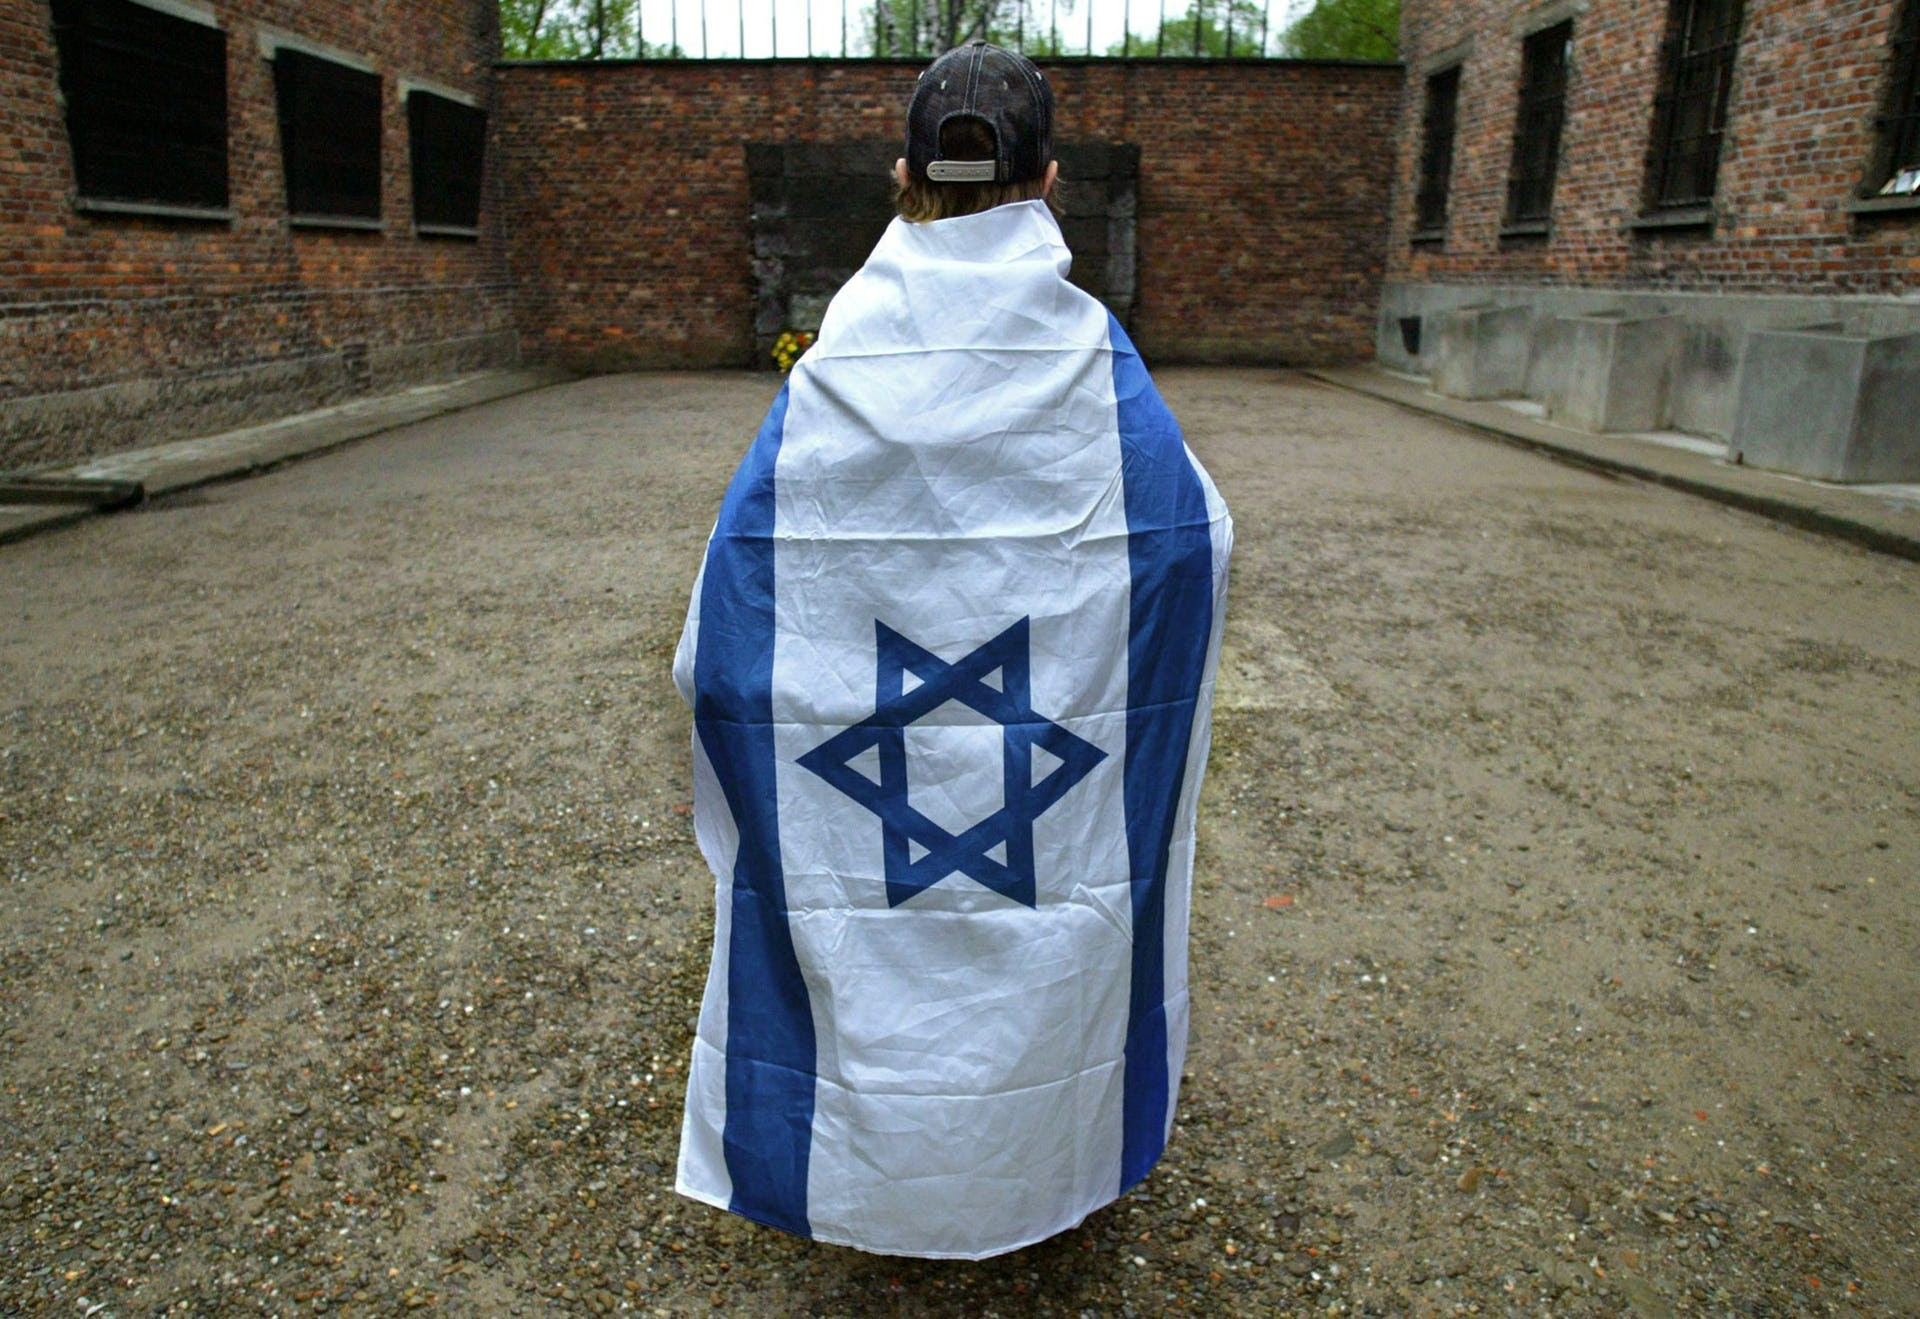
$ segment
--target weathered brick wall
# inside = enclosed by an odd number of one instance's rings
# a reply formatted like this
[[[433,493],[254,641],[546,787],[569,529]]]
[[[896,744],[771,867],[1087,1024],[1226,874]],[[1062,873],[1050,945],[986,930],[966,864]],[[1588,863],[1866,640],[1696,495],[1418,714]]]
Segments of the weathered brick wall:
[[[1667,0],[1595,0],[1576,8],[1567,110],[1549,237],[1500,239],[1515,113],[1526,16],[1564,6],[1503,0],[1404,0],[1402,46],[1408,65],[1396,167],[1389,263],[1390,280],[1846,295],[1900,293],[1920,274],[1920,213],[1864,215],[1848,211],[1872,154],[1898,0],[1746,0],[1711,232],[1633,232],[1625,226],[1641,211]],[[1462,76],[1448,221],[1441,245],[1411,243],[1427,61],[1470,41]]]
[[[512,354],[511,313],[499,227],[498,177],[490,178],[481,241],[417,238],[412,234],[407,125],[399,79],[423,80],[487,100],[497,44],[495,0],[415,0],[403,5],[371,5],[352,0],[212,0],[227,41],[232,222],[193,222],[81,212],[72,206],[75,184],[61,109],[48,6],[43,0],[10,0],[0,8],[0,468],[21,467],[287,411]],[[271,70],[257,43],[261,25],[355,55],[384,75],[383,226],[379,233],[290,228],[287,223]]]
[[[500,70],[495,158],[513,184],[505,205],[517,310],[527,354],[588,369],[747,364],[753,357],[753,297],[746,142],[895,140],[919,62],[690,62],[584,65],[508,64]],[[1382,167],[1402,80],[1398,67],[1307,63],[1065,60],[1045,64],[1058,96],[1060,139],[1139,144],[1138,291],[1132,322],[1135,340],[1156,361],[1326,362],[1367,356],[1383,270],[1388,172]]]

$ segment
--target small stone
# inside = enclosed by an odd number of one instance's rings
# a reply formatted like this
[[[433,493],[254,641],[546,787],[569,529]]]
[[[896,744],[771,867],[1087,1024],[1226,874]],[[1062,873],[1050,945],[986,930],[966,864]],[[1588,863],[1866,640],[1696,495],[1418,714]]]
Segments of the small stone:
[[[1322,1158],[1331,1159],[1342,1157],[1355,1149],[1357,1141],[1351,1132],[1341,1132],[1317,1147],[1315,1153]]]

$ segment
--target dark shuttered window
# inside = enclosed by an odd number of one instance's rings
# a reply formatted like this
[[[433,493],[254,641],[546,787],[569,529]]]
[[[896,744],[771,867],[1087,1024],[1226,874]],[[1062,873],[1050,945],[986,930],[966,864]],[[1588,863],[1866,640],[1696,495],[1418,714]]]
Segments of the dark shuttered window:
[[[1508,183],[1507,218],[1508,225],[1544,224],[1550,217],[1567,95],[1569,59],[1573,30],[1571,21],[1550,27],[1527,38],[1523,46],[1521,86]]]
[[[481,193],[481,175],[485,144],[486,114],[479,109],[430,92],[412,90],[407,96],[414,224],[421,233],[472,235],[478,230]]]
[[[1877,124],[1880,146],[1879,161],[1873,172],[1871,191],[1900,196],[1920,195],[1920,0],[1907,0],[1894,36],[1885,108]]]
[[[226,35],[219,28],[123,0],[54,0],[51,6],[66,119],[80,200],[128,206],[222,212],[229,203]]]
[[[1649,167],[1648,204],[1653,209],[1704,206],[1712,201],[1726,125],[1742,14],[1742,0],[1671,0]]]
[[[1460,66],[1456,65],[1430,75],[1426,80],[1424,120],[1419,182],[1416,197],[1415,233],[1417,237],[1433,237],[1445,230],[1459,94]]]
[[[381,213],[381,80],[379,75],[283,46],[275,52],[273,63],[288,209],[294,220],[377,223]]]

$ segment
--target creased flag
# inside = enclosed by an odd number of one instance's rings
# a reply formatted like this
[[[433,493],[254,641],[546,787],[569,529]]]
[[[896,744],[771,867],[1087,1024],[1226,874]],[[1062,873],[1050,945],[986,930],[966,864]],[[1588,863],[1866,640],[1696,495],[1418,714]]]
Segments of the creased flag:
[[[677,1176],[680,1193],[810,1238],[891,1254],[981,1259],[1068,1229],[1147,1175],[1169,1135],[1187,1038],[1187,899],[1231,544],[1231,519],[1122,330],[1098,302],[1066,282],[1068,254],[1043,202],[924,224],[896,222],[830,307],[817,342],[795,367],[724,497],[674,667],[694,714],[695,814],[700,845],[717,878],[716,943],[693,1055]]]

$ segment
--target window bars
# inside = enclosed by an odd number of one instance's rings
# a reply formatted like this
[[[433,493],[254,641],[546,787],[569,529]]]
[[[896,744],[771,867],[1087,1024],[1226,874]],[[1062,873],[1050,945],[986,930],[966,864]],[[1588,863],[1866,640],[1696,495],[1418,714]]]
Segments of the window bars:
[[[1912,196],[1920,193],[1920,0],[1907,0],[1893,41],[1885,110],[1876,124],[1880,141],[1880,157],[1871,189],[1888,196]]]
[[[274,53],[273,66],[288,210],[295,222],[308,221],[377,228],[381,212],[382,81],[379,75],[283,46]]]
[[[161,207],[220,213],[229,205],[226,34],[209,22],[193,21],[122,0],[54,0],[52,8],[66,118],[81,205],[92,208]]]
[[[1733,72],[1742,16],[1742,0],[1671,0],[1648,174],[1648,206],[1654,210],[1702,206],[1712,202],[1728,113]]]
[[[1438,237],[1445,228],[1457,113],[1461,66],[1455,65],[1427,77],[1423,137],[1414,229],[1416,238]]]
[[[478,236],[486,123],[485,111],[428,91],[410,90],[407,99],[414,224],[418,233],[454,236]]]
[[[1564,122],[1573,26],[1569,20],[1533,34],[1523,44],[1518,113],[1509,172],[1506,219],[1509,226],[1543,225],[1550,217],[1560,141]]]

